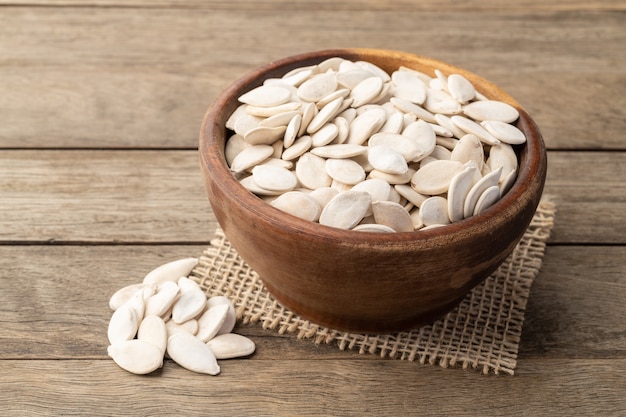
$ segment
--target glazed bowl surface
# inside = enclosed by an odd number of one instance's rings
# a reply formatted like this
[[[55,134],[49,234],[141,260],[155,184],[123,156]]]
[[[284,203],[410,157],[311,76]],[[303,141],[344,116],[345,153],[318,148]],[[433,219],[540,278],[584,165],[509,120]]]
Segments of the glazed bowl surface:
[[[369,333],[379,333],[405,330],[432,322],[454,308],[470,290],[480,283],[501,265],[522,237],[533,216],[541,198],[547,170],[546,150],[540,131],[533,120],[515,100],[494,84],[464,69],[430,58],[403,52],[372,49],[338,49],[305,53],[274,61],[254,70],[227,87],[214,101],[204,116],[199,139],[199,156],[207,195],[214,214],[225,234],[237,252],[259,275],[269,292],[284,306],[310,321],[333,329]],[[526,144],[514,146],[520,163],[517,178],[508,192],[498,201],[482,213],[448,225],[430,230],[398,233],[370,233],[339,229],[304,220],[280,211],[245,189],[232,174],[225,159],[225,142],[232,133],[224,125],[239,104],[238,97],[270,78],[280,77],[292,69],[316,64],[335,56],[355,61],[368,61],[390,73],[403,66],[431,74],[438,68],[446,75],[456,73],[464,76],[487,98],[509,103],[519,111],[520,117],[514,124],[526,134]]]

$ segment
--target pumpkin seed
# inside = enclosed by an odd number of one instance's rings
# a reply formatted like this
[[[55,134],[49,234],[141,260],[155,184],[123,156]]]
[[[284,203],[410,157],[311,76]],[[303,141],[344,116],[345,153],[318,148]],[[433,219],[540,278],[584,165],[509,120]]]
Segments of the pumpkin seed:
[[[298,191],[292,191],[283,194],[271,202],[271,205],[278,209],[295,216],[310,221],[317,221],[321,212],[321,207],[315,199],[309,195]]]
[[[167,349],[167,353],[171,359],[184,368],[199,373],[203,373],[211,375],[216,375],[220,373],[220,367],[214,354],[210,348],[203,342],[194,336],[187,333],[177,333],[172,335],[168,338]]]
[[[157,346],[145,341],[137,339],[133,339],[112,344],[108,347],[107,352],[109,356],[113,359],[116,364],[126,371],[136,374],[148,374],[162,367],[163,363],[163,354]]]
[[[242,357],[251,355],[256,349],[255,343],[247,337],[234,333],[225,334],[219,335],[207,342],[207,346],[211,349],[217,359],[228,359]]]
[[[331,199],[322,211],[319,219],[319,223],[328,226],[345,229],[350,229],[357,225],[365,216],[370,205],[372,199],[369,193],[361,191],[347,191],[341,192]]]

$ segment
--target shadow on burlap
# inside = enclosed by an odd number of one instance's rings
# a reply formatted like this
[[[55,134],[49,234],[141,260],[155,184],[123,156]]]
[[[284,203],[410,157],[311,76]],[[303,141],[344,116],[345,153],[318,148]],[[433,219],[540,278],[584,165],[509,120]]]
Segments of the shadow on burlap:
[[[543,199],[540,204],[527,230],[519,243],[500,268],[467,295],[460,305],[444,317],[433,323],[410,331],[387,334],[369,335],[337,331],[317,325],[301,318],[280,305],[266,289],[259,277],[238,255],[220,229],[217,229],[210,245],[199,258],[199,262],[190,275],[209,296],[226,295],[234,303],[239,323],[245,324],[259,323],[265,329],[291,334],[300,339],[309,339],[317,343],[335,343],[341,350],[356,349],[361,353],[377,354],[384,357],[418,362],[422,364],[438,364],[443,367],[459,367],[479,370],[483,373],[503,373],[512,375],[515,369],[525,310],[531,286],[541,266],[546,244],[554,223],[555,205],[548,199]]]

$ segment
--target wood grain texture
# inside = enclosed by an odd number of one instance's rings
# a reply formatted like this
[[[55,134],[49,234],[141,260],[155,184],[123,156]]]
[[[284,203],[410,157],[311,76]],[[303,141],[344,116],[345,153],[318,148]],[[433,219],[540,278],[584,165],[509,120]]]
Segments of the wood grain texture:
[[[626,128],[626,58],[622,52],[626,14],[599,11],[592,13],[557,11],[510,10],[499,8],[466,11],[439,7],[424,11],[391,8],[392,2],[384,2],[385,10],[373,12],[378,2],[355,3],[363,6],[362,10],[327,10],[317,7],[304,14],[297,10],[257,8],[253,10],[238,4],[205,12],[185,8],[141,9],[141,17],[123,8],[50,8],[4,7],[0,9],[0,77],[3,81],[0,109],[4,122],[0,124],[0,147],[58,148],[63,147],[97,148],[112,147],[173,148],[196,148],[201,117],[217,94],[240,76],[271,60],[307,51],[349,46],[394,49],[430,56],[470,70],[499,85],[521,103],[538,122],[549,148],[625,149],[622,133]],[[384,35],[371,28],[385,27]],[[444,29],[446,36],[433,36]]]
[[[432,416],[451,415],[488,415],[597,416],[599,403],[602,417],[623,416],[626,411],[626,402],[621,395],[626,388],[626,360],[544,360],[530,361],[521,366],[516,377],[485,377],[474,373],[388,360],[365,361],[350,359],[324,360],[322,366],[316,358],[297,361],[272,360],[224,361],[222,373],[217,377],[195,374],[167,361],[161,371],[147,376],[130,375],[108,360],[42,361],[0,361],[0,383],[5,388],[0,393],[4,411],[13,416],[61,414],[65,415],[116,416],[140,415],[144,416],[189,415],[319,416],[408,415]]]
[[[160,245],[156,246],[0,246],[0,292],[4,296],[0,311],[0,359],[53,359],[106,358],[107,337],[106,331],[111,314],[107,301],[117,289],[140,281],[153,268],[168,261],[190,256],[200,256],[205,246]],[[609,247],[549,246],[544,264],[530,293],[520,351],[520,362],[534,359],[585,358],[589,359],[620,358],[626,354],[626,326],[622,319],[626,314],[626,283],[623,279],[626,274],[626,247]],[[254,360],[300,360],[313,356],[326,359],[356,358],[357,352],[340,352],[336,346],[315,346],[312,340],[299,341],[295,337],[264,330],[259,324],[239,326],[237,331],[251,337],[259,346]],[[376,355],[361,355],[362,360],[373,359]],[[587,270],[597,271],[592,276]]]
[[[380,11],[387,10],[401,11],[434,10],[448,9],[462,11],[490,11],[494,9],[501,10],[521,11],[530,10],[587,10],[591,11],[600,10],[624,10],[624,3],[618,0],[589,1],[585,0],[553,0],[547,1],[523,0],[513,3],[509,2],[503,3],[496,0],[489,0],[478,2],[460,2],[452,0],[432,0],[416,2],[409,0],[389,1],[391,0],[379,1],[345,0],[339,3],[329,0],[325,0],[313,2],[296,2],[287,0],[271,1],[233,0],[226,2],[215,0],[114,0],[1,0],[0,5],[18,5],[27,6],[42,5],[94,7],[159,8],[188,8],[240,10],[265,10],[269,9],[310,11],[319,9],[328,10]]]
[[[197,151],[175,151],[17,150],[0,151],[0,236],[0,242],[83,242],[98,243],[121,242],[142,242],[165,243],[178,241],[200,243],[208,241],[217,225],[211,211],[201,177]],[[544,193],[554,197],[558,212],[551,243],[624,243],[626,235],[626,201],[624,197],[626,166],[620,153],[606,152],[549,152],[547,181]],[[589,213],[599,209],[607,220],[601,223]]]

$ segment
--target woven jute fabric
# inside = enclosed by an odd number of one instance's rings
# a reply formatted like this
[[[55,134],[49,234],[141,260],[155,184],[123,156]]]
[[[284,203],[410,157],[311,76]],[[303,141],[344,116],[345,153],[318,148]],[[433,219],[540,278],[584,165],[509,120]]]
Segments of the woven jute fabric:
[[[258,325],[281,334],[291,334],[300,339],[308,339],[316,343],[336,344],[340,350],[355,349],[361,353],[374,354],[395,359],[413,361],[423,364],[438,364],[443,367],[459,367],[478,370],[483,373],[503,373],[512,375],[515,370],[526,305],[532,284],[542,264],[546,242],[553,226],[555,207],[549,199],[543,199],[522,239],[500,268],[481,284],[473,289],[455,309],[437,321],[410,331],[387,334],[361,334],[339,331],[317,325],[302,318],[280,305],[264,286],[260,278],[235,251],[221,229],[217,229],[209,247],[199,256],[199,262],[190,275],[209,295],[223,295],[229,297],[235,305],[239,325]]]

